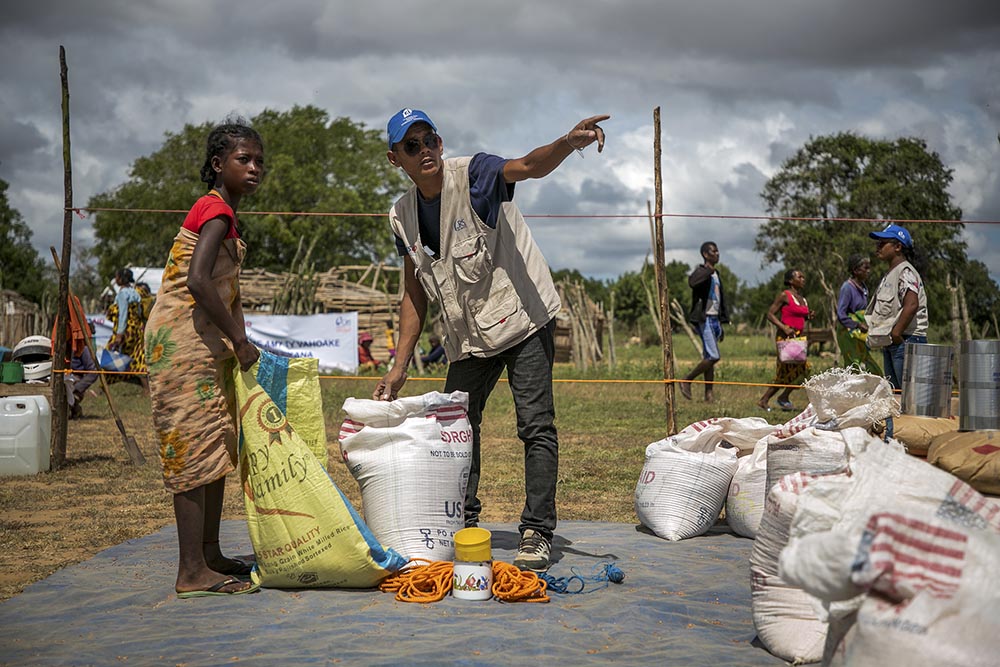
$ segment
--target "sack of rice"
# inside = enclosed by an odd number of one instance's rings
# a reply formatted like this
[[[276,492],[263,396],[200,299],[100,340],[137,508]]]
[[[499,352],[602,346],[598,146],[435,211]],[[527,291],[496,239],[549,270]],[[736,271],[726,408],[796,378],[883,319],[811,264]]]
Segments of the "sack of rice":
[[[751,538],[755,537],[763,514],[765,500],[767,493],[767,441],[766,437],[758,441],[752,453],[739,459],[738,468],[730,485],[725,504],[727,524],[739,535]]]
[[[640,522],[662,538],[670,540],[680,540],[706,533],[719,517],[730,483],[737,468],[737,449],[724,440],[726,425],[702,423],[696,427],[688,427],[676,435],[648,445],[645,454],[645,463],[635,489],[635,509]]]
[[[320,587],[369,588],[406,564],[406,558],[380,544],[334,483],[319,461],[256,379],[255,368],[243,374],[236,368],[234,378],[242,430],[240,468],[249,533],[257,557],[252,579],[264,587],[287,588]]]
[[[840,431],[826,431],[813,426],[797,431],[793,434],[783,438],[773,434],[766,439],[767,453],[767,487],[769,491],[777,481],[787,475],[797,472],[821,474],[839,472],[845,470],[848,464],[848,452],[846,443]]]
[[[401,398],[391,402],[348,398],[342,406],[347,415],[340,430],[340,448],[343,460],[360,487],[365,520],[377,538],[383,543],[410,558],[421,558],[437,561],[454,559],[453,534],[464,527],[464,501],[471,461],[472,445],[472,428],[467,415],[468,394],[464,392],[443,393],[431,392],[420,396]]]
[[[1000,654],[1000,578],[996,568],[996,557],[1000,550],[1000,534],[957,527],[952,522],[931,516],[885,512],[871,515],[857,544],[851,569],[851,582],[866,592],[850,629],[828,657],[829,664],[857,667],[879,667],[892,664],[913,667],[952,665],[983,667],[995,665]]]
[[[752,607],[752,619],[761,643],[773,654],[785,660],[796,663],[817,661],[822,657],[828,624],[819,617],[820,602],[800,587],[785,580],[779,573],[779,558],[788,541],[790,524],[795,513],[800,493],[819,477],[799,472],[781,478],[768,492],[765,508],[750,556]],[[846,473],[820,477],[831,484],[845,483]]]

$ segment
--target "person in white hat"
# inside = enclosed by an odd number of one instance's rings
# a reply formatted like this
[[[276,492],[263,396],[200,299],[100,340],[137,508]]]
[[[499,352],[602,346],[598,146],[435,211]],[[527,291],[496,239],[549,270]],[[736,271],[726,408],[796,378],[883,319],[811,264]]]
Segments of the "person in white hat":
[[[450,364],[444,392],[464,391],[469,393],[469,416],[473,430],[473,452],[464,509],[466,526],[477,525],[482,505],[477,495],[480,472],[480,426],[485,402],[505,369],[517,413],[518,435],[525,445],[525,502],[519,526],[521,537],[514,565],[541,572],[550,566],[551,542],[556,524],[555,494],[558,468],[558,446],[552,394],[552,368],[554,356],[554,318],[561,305],[548,265],[512,199],[515,182],[547,176],[571,154],[595,143],[602,152],[606,134],[599,124],[610,116],[597,115],[578,122],[567,134],[514,160],[479,152],[476,156],[443,159],[443,141],[431,119],[421,110],[406,108],[393,115],[387,124],[388,161],[408,174],[414,186],[393,205],[389,217],[405,267],[405,289],[401,305],[397,362],[377,385],[372,398],[393,401],[406,380],[406,372],[422,330],[429,300],[439,303],[446,331],[444,348]]]

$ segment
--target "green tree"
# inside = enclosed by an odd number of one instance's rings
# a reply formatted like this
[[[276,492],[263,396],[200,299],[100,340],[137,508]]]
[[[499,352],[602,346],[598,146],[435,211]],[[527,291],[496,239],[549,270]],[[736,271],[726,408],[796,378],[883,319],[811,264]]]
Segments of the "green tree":
[[[40,303],[47,286],[45,279],[45,267],[37,252],[31,244],[32,233],[18,210],[11,207],[7,198],[8,183],[0,179],[0,288],[12,290],[33,301]]]
[[[327,112],[313,106],[295,107],[288,111],[265,110],[250,121],[264,139],[267,173],[259,192],[241,202],[241,215],[252,211],[330,213],[378,213],[369,216],[240,215],[241,232],[249,247],[246,266],[287,271],[302,238],[308,244],[318,238],[311,258],[319,271],[343,263],[375,261],[395,257],[392,236],[383,213],[406,186],[406,180],[386,161],[383,134],[345,118],[330,120]],[[135,160],[126,183],[91,198],[89,208],[169,209],[186,211],[207,190],[198,175],[205,158],[205,139],[215,123],[208,122],[200,125],[187,125],[178,133],[167,133],[163,146],[153,154]],[[99,271],[105,275],[126,264],[161,265],[183,219],[183,214],[98,212],[94,224]]]
[[[603,281],[583,276],[577,269],[559,269],[552,272],[553,281],[557,283],[566,280],[574,284],[578,283],[582,285],[586,294],[595,303],[599,304],[603,303],[606,309],[610,306],[609,301],[609,291],[607,283]]]
[[[785,270],[782,269],[774,274],[766,281],[752,287],[745,288],[743,292],[743,303],[745,310],[744,319],[750,326],[759,329],[767,325],[765,315],[777,294],[784,289],[784,276]],[[809,306],[813,306],[811,300]]]
[[[947,189],[952,181],[952,171],[944,166],[937,154],[928,150],[925,142],[917,138],[903,138],[892,141],[871,139],[850,133],[814,138],[784,163],[781,170],[766,183],[762,196],[771,219],[759,229],[754,248],[763,253],[765,263],[776,263],[779,270],[795,268],[802,270],[807,278],[806,295],[819,316],[816,322],[832,322],[831,301],[847,276],[846,259],[855,252],[871,256],[875,246],[867,234],[894,220],[953,220],[957,223],[904,223],[912,235],[916,251],[916,265],[926,284],[930,321],[943,323],[948,317],[949,300],[944,276],[963,272],[968,265],[960,220],[963,211],[952,203]],[[888,268],[876,261],[873,265],[873,285]],[[877,223],[840,221],[835,218],[869,218],[886,221]],[[817,220],[788,220],[784,217],[811,217]]]
[[[650,291],[655,294],[656,286],[655,267],[646,260],[639,272],[627,272],[608,285],[608,290],[615,290],[615,319],[635,332],[640,321],[647,316],[651,317],[649,295]],[[694,268],[676,259],[665,265],[664,270],[671,298],[679,303],[686,317],[691,307],[691,290],[688,284],[688,278]],[[725,287],[726,299],[731,321],[735,322],[743,319],[746,308],[742,294],[745,288],[743,282],[727,267],[720,263],[716,268]],[[673,328],[677,329],[676,323]]]

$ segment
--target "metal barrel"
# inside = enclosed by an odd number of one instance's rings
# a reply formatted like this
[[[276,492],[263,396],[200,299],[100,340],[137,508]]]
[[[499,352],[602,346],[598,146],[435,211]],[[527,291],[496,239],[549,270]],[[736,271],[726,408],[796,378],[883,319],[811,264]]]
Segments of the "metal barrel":
[[[953,346],[913,343],[907,343],[905,347],[904,368],[902,382],[902,413],[910,415],[949,418],[951,414],[952,369],[954,355]]]
[[[970,340],[961,342],[959,358],[959,429],[963,431],[984,430],[1000,430],[1000,340]]]

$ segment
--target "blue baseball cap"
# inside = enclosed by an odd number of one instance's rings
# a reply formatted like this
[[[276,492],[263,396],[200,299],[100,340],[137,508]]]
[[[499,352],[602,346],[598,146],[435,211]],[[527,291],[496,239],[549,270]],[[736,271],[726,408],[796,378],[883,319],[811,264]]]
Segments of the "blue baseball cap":
[[[436,132],[437,128],[427,115],[423,111],[415,109],[404,108],[391,117],[387,125],[387,135],[389,148],[391,149],[393,145],[401,141],[412,124],[418,122],[426,122]]]
[[[889,224],[881,231],[869,233],[870,238],[877,239],[883,239],[899,241],[904,247],[912,248],[912,240],[909,231],[901,226],[893,224]]]

